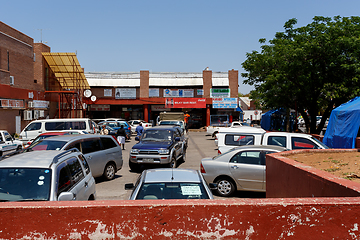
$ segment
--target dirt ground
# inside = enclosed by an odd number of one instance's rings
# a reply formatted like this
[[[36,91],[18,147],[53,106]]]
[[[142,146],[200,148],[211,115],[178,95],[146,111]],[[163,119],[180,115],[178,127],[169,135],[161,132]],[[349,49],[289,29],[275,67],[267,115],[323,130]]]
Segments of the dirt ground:
[[[333,174],[340,177],[356,182],[360,183],[360,152],[342,152],[340,153],[305,153],[287,156],[287,157],[296,161],[313,167]]]

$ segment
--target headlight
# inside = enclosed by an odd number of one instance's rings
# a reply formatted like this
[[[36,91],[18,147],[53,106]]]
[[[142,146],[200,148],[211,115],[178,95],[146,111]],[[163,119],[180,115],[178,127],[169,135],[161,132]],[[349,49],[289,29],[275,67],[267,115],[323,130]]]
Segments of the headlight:
[[[134,154],[139,154],[139,149],[131,149],[131,152],[129,153]]]
[[[159,152],[157,153],[162,154],[169,154],[169,150],[167,149],[161,149],[157,151]]]

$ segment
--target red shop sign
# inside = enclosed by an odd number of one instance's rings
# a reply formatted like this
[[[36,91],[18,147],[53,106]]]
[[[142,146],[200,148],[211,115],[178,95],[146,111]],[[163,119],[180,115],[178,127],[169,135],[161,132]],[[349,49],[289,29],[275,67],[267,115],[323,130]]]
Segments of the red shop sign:
[[[165,107],[168,108],[206,108],[206,98],[165,98]]]

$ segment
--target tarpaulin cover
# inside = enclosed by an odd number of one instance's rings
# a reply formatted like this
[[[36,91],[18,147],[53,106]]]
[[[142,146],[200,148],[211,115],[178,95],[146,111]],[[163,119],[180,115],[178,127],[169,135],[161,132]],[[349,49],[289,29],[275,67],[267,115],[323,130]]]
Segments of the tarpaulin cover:
[[[262,129],[263,128],[265,130],[270,130],[271,126],[271,118],[272,114],[277,110],[271,110],[263,114],[262,115],[260,123]]]
[[[343,104],[336,108],[332,111],[330,117],[326,132],[324,136],[323,143],[332,148],[355,148],[355,142],[358,132],[360,124],[360,97],[357,97]]]

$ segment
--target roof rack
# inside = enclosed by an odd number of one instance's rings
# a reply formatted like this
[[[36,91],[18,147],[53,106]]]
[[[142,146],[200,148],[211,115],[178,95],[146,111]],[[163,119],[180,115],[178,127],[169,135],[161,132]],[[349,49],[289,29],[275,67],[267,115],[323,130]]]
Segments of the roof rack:
[[[75,148],[72,148],[63,152],[59,154],[54,157],[52,163],[57,163],[59,159],[63,156],[72,152],[80,152],[77,148],[73,147]]]

